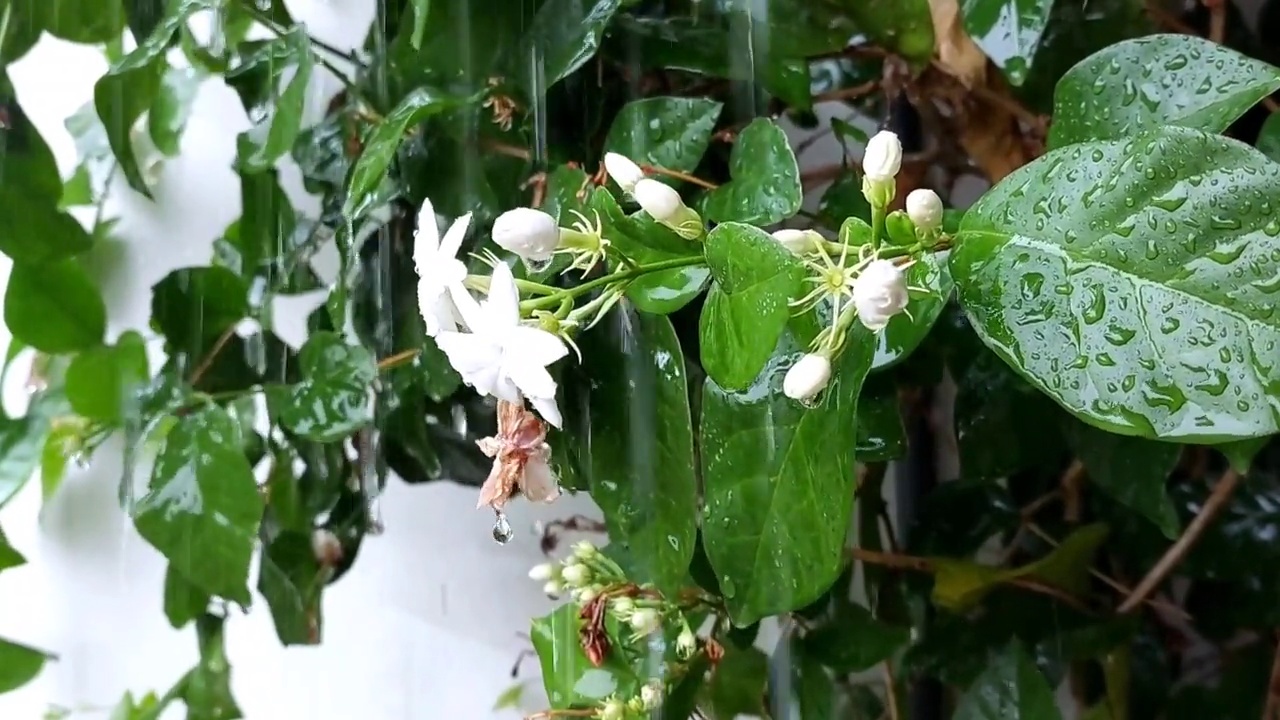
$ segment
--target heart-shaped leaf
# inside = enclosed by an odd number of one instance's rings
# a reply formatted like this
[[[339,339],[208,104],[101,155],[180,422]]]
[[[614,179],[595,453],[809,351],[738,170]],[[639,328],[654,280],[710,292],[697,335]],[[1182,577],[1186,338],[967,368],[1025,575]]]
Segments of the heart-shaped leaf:
[[[733,221],[763,226],[771,225],[791,217],[800,209],[803,197],[797,162],[786,135],[775,123],[759,117],[742,130],[734,144],[730,159],[731,181],[707,194],[702,200],[701,209],[707,219],[717,222]]]

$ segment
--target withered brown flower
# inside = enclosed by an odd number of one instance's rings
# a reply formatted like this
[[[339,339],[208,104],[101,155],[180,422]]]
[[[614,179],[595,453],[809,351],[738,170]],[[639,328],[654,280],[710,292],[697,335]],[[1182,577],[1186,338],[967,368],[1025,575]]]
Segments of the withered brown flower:
[[[477,444],[486,456],[494,458],[493,467],[480,492],[477,508],[487,506],[498,511],[520,491],[531,502],[552,502],[560,495],[558,480],[548,463],[550,456],[550,446],[545,442],[546,424],[520,404],[500,400],[497,407],[498,429],[496,436],[478,440]]]

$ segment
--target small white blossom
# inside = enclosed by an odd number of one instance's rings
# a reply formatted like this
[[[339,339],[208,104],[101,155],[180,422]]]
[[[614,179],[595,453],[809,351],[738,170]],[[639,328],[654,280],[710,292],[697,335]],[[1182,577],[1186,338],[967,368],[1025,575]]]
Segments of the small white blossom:
[[[638,182],[646,177],[643,170],[629,158],[620,154],[610,152],[605,154],[604,161],[606,171],[625,192],[632,193]]]
[[[618,617],[624,620],[629,620],[635,609],[634,603],[632,599],[624,596],[613,599],[611,603],[611,608]]]
[[[637,182],[633,190],[633,196],[642,209],[659,222],[670,222],[678,220],[685,205],[678,192],[667,184],[652,179],[644,178]]]
[[[655,710],[661,705],[664,695],[662,686],[659,682],[655,681],[642,686],[640,693],[640,699],[644,710]]]
[[[868,180],[881,181],[893,179],[899,172],[903,153],[901,143],[896,133],[882,130],[870,139],[866,146],[863,163],[864,174]]]
[[[662,619],[660,614],[657,610],[650,608],[640,608],[632,612],[629,619],[629,623],[636,636],[641,637],[649,635],[657,631],[661,626]]]
[[[555,576],[555,571],[552,565],[548,563],[544,563],[533,566],[530,570],[528,576],[532,581],[545,582],[550,580]]]
[[[457,306],[471,333],[443,331],[436,337],[437,343],[464,381],[482,395],[494,396],[507,402],[521,404],[526,397],[548,423],[560,428],[562,420],[555,398],[557,386],[546,367],[564,357],[569,351],[560,338],[541,329],[522,325],[520,321],[519,299],[511,269],[504,263],[498,262],[490,279],[488,300],[481,305],[468,295],[456,296]]]
[[[600,720],[623,720],[625,715],[625,707],[622,701],[616,698],[610,698],[605,703],[601,709],[599,714]]]
[[[463,284],[467,274],[466,266],[456,257],[471,221],[471,214],[467,213],[454,221],[441,240],[433,204],[427,199],[423,203],[418,216],[418,225],[415,232],[413,258],[419,279],[418,288],[419,309],[425,323],[427,336],[435,337],[442,331],[453,331],[458,329],[457,298],[462,297],[470,298]]]
[[[676,643],[678,655],[682,658],[686,659],[692,656],[696,649],[696,637],[691,629],[686,625],[678,636]]]
[[[789,369],[783,380],[783,392],[787,397],[797,400],[808,400],[814,397],[826,387],[830,380],[832,369],[830,361],[826,356],[821,354],[812,353],[805,355]]]
[[[599,595],[599,591],[595,586],[589,587],[581,588],[575,592],[577,602],[585,604],[592,602]]]
[[[585,565],[578,563],[569,563],[561,570],[561,575],[565,583],[571,587],[577,587],[581,586],[587,582],[590,576],[590,570]]]
[[[506,250],[515,254],[526,262],[544,262],[550,259],[560,243],[560,230],[555,219],[550,215],[540,210],[526,207],[520,207],[505,212],[495,220],[492,230],[492,237],[495,243]]]
[[[782,229],[772,233],[772,237],[780,244],[795,255],[804,255],[814,251],[818,244],[824,241],[823,235],[812,230]]]
[[[594,544],[587,540],[581,540],[574,544],[573,549],[574,556],[580,559],[588,559],[594,556],[598,551]]]
[[[545,594],[552,596],[560,594],[564,588],[561,582],[555,580],[551,580],[544,585],[543,589]]]
[[[870,262],[855,279],[852,294],[853,302],[860,321],[868,328],[874,331],[882,330],[892,317],[904,311],[909,301],[905,276],[901,269],[888,260],[878,259]]]
[[[937,193],[930,189],[921,188],[912,191],[906,198],[906,210],[909,217],[918,229],[926,231],[936,230],[941,227],[944,210],[943,204]]]

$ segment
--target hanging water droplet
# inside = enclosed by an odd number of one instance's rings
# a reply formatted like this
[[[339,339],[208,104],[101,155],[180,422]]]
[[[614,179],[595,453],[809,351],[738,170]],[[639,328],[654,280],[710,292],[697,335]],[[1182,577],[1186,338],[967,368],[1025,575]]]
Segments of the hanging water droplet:
[[[71,455],[70,459],[76,468],[83,471],[89,469],[90,465],[90,458],[83,451],[77,451]]]
[[[492,536],[495,541],[500,544],[505,545],[512,539],[514,532],[505,514],[500,511],[496,511],[496,516],[492,531]]]
[[[543,272],[549,268],[553,262],[553,258],[539,259],[522,258],[523,263],[529,274],[531,275]]]

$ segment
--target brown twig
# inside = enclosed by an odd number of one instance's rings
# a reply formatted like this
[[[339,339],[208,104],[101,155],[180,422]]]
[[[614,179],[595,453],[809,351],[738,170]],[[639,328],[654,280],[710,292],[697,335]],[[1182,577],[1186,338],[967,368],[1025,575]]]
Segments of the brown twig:
[[[382,371],[389,370],[412,361],[420,354],[420,350],[416,349],[411,349],[396,353],[377,362],[377,370]]]
[[[482,147],[498,154],[528,161],[532,159],[532,154],[529,149],[516,146],[485,138],[482,142]]]
[[[189,381],[190,385],[195,386],[211,367],[218,354],[222,351],[231,338],[235,333],[235,324],[227,328],[216,340],[214,344],[197,365],[191,376]]]
[[[646,164],[641,164],[641,168],[644,172],[656,174],[681,180],[701,187],[707,189],[716,189],[718,185],[689,174],[683,172]]]
[[[583,709],[579,710],[569,709],[558,710],[552,709],[538,712],[525,716],[524,720],[550,720],[554,718],[574,717],[581,718],[586,718],[595,717],[598,711],[594,709]]]
[[[1210,14],[1208,39],[1217,44],[1223,44],[1225,40],[1227,19],[1227,9],[1226,0],[1202,0],[1202,4],[1208,9]]]
[[[879,80],[873,80],[859,85],[817,94],[812,97],[813,103],[854,100],[870,94],[879,88],[881,84]]]
[[[1079,523],[1083,512],[1083,500],[1082,493],[1085,474],[1085,467],[1080,460],[1076,458],[1064,473],[1060,481],[1060,486],[1064,502],[1063,515],[1066,522],[1073,524]]]
[[[1194,544],[1208,527],[1221,509],[1226,505],[1239,482],[1241,476],[1234,470],[1228,469],[1220,478],[1203,506],[1179,538],[1165,553],[1117,610],[1121,614],[1132,612],[1146,600],[1184,558]]]
[[[892,659],[887,659],[882,663],[886,686],[886,697],[889,720],[900,720],[901,716],[896,690],[896,682],[892,667]]]

